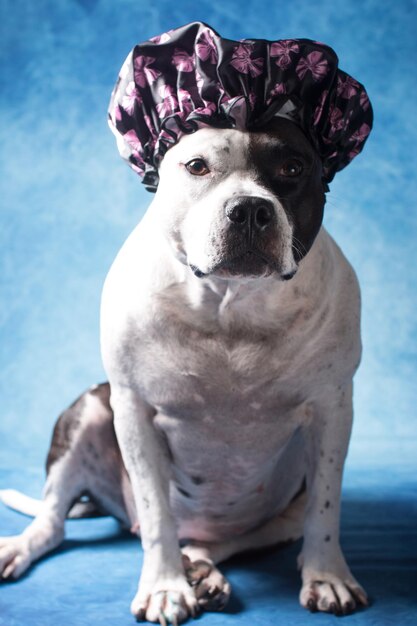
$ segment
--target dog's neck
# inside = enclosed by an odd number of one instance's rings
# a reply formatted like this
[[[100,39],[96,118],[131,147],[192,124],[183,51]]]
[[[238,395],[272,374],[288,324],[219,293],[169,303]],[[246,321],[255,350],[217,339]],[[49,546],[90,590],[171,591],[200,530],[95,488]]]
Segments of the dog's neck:
[[[246,325],[257,324],[258,312],[262,311],[264,316],[268,317],[268,312],[271,308],[271,295],[273,290],[275,301],[280,291],[289,290],[289,284],[271,276],[267,278],[253,278],[225,279],[212,276],[202,279],[189,275],[186,281],[187,298],[192,310],[198,310],[201,318],[206,318],[207,322],[226,327],[230,325]]]
[[[256,325],[266,322],[274,326],[274,320],[290,318],[298,311],[302,303],[308,302],[312,308],[319,307],[325,292],[330,286],[331,267],[323,261],[322,247],[326,245],[326,237],[319,236],[309,254],[302,260],[295,276],[289,281],[282,281],[279,277],[272,275],[265,278],[250,278],[226,279],[212,276],[201,279],[194,276],[189,268],[183,267],[183,288],[185,287],[186,297],[192,310],[198,310],[202,318],[206,317],[208,322],[214,322],[226,327],[230,324]]]

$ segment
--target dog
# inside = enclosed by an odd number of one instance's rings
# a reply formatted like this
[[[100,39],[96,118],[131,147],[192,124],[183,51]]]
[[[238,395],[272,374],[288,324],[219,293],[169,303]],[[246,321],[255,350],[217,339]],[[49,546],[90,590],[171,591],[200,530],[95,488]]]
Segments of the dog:
[[[47,481],[36,517],[21,535],[0,539],[0,572],[3,578],[18,578],[37,559],[63,541],[65,519],[100,511],[114,516],[140,536],[144,552],[143,570],[131,610],[136,619],[176,624],[202,610],[218,610],[225,606],[232,589],[216,565],[236,553],[304,539],[298,562],[302,578],[300,602],[305,609],[345,614],[367,604],[367,595],[351,573],[339,545],[341,481],[352,426],[352,379],[360,360],[360,291],[353,269],[322,225],[325,196],[321,160],[301,129],[287,119],[277,117],[255,131],[205,127],[183,137],[166,154],[161,163],[159,188],[146,214],[124,244],[107,276],[102,296],[101,337],[103,359],[109,382],[91,388],[58,418],[47,461]],[[11,491],[2,492],[4,502],[29,512],[28,501]]]

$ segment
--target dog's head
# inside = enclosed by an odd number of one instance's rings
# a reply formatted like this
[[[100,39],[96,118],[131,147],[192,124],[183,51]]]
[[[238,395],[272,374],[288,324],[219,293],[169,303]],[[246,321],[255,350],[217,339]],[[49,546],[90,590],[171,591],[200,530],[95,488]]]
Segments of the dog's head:
[[[204,128],[182,138],[179,143],[168,151],[160,167],[160,182],[153,209],[162,213],[160,221],[178,259],[189,266],[198,277],[212,275],[225,278],[274,275],[287,281],[295,274],[300,260],[307,254],[321,226],[325,201],[321,162],[314,149],[301,130],[289,120],[277,118],[256,132],[247,132],[231,129]]]

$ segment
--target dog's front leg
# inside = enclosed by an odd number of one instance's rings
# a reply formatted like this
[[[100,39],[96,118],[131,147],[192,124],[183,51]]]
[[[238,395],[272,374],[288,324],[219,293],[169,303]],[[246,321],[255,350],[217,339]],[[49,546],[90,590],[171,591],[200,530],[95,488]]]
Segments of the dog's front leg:
[[[141,538],[144,551],[144,561],[137,594],[132,602],[131,611],[139,619],[165,623],[169,621],[175,624],[196,613],[198,605],[193,591],[186,581],[175,523],[169,506],[169,480],[170,474],[169,453],[165,443],[153,425],[154,410],[141,399],[138,394],[126,387],[111,386],[111,402],[115,416],[115,428],[123,459],[130,478],[139,520]]]
[[[307,455],[307,483],[308,497],[304,530],[304,541],[299,563],[302,568],[302,576],[303,584],[300,595],[300,602],[307,609],[338,613],[347,613],[353,611],[356,605],[367,605],[366,593],[352,575],[342,553],[339,542],[340,500],[343,468],[350,437],[352,421],[352,383],[342,386],[326,389],[323,399],[315,405],[314,415],[305,432],[305,447]]]

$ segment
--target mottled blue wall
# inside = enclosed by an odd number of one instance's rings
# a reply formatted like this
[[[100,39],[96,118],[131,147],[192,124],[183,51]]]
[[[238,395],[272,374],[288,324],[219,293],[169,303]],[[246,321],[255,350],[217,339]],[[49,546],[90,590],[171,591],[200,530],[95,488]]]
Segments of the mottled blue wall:
[[[239,38],[250,36],[270,38],[305,37],[324,41],[336,49],[342,67],[366,85],[375,108],[375,127],[363,154],[333,181],[325,222],[356,268],[362,285],[364,359],[356,384],[356,421],[350,464],[412,464],[417,451],[416,316],[416,148],[417,140],[415,96],[415,29],[417,13],[415,1],[351,0],[302,1],[226,0],[215,2],[116,0],[37,0],[33,2],[1,0],[1,76],[1,271],[0,348],[1,352],[0,467],[25,462],[28,469],[42,463],[55,415],[85,387],[104,378],[99,352],[98,315],[101,286],[107,270],[123,240],[145,210],[150,198],[136,177],[121,160],[105,119],[108,99],[122,61],[135,43],[168,29],[196,19],[206,21],[226,37]]]

